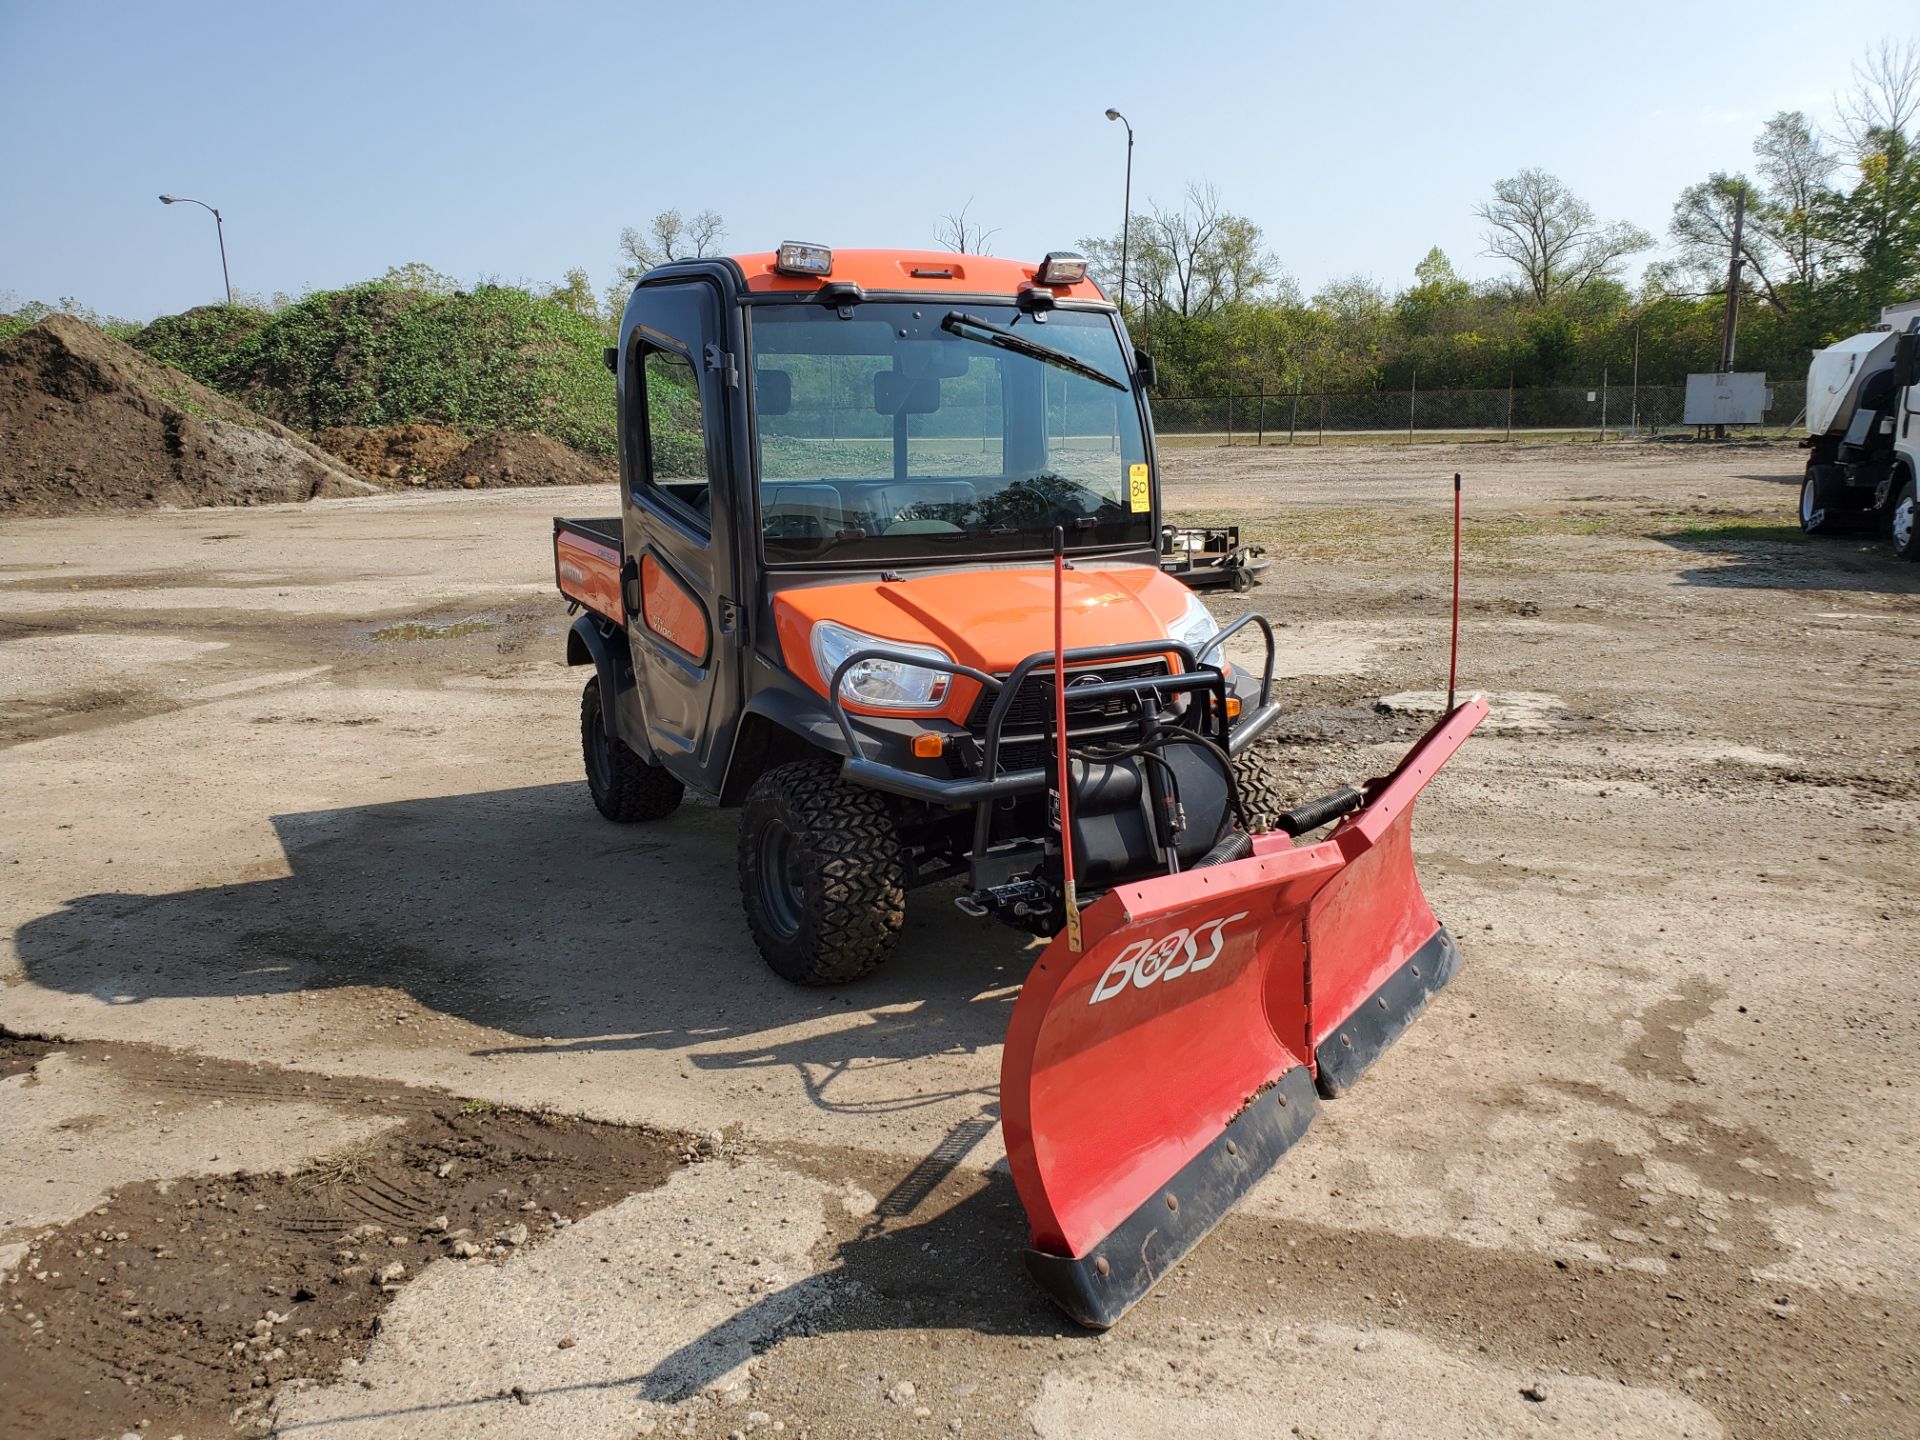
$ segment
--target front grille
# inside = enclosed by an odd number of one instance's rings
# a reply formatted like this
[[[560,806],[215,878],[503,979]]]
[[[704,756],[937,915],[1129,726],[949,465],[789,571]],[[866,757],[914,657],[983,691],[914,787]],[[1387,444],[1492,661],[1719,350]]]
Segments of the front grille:
[[[1102,700],[1075,702],[1074,691],[1075,683],[1114,682],[1153,677],[1167,673],[1165,660],[1154,659],[1113,665],[1070,666],[1067,702],[1068,727],[1070,733],[1088,719],[1096,723],[1128,714],[1129,702],[1127,696],[1112,696]],[[1031,672],[1010,705],[1003,726],[1003,739],[1043,731],[1051,721],[1054,703],[1052,671]],[[972,706],[967,721],[968,728],[982,734],[998,695],[983,688]]]
[[[1003,772],[1042,767],[1046,763],[1047,749],[1044,738],[1051,725],[1054,703],[1053,672],[1030,672],[1012,701],[1002,727],[999,764]],[[1074,683],[1119,682],[1167,674],[1166,661],[1156,658],[1115,664],[1070,666],[1067,699],[1067,727],[1070,736],[1085,740],[1117,729],[1134,711],[1133,701],[1126,695],[1075,701]],[[985,730],[998,693],[983,689],[968,712],[967,727],[984,742]]]

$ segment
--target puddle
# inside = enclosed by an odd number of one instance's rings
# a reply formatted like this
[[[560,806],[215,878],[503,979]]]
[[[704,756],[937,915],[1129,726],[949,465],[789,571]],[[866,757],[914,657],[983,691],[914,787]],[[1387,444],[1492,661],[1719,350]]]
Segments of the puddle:
[[[1479,729],[1488,732],[1525,733],[1553,733],[1567,728],[1573,721],[1561,697],[1547,692],[1514,691],[1485,693],[1482,697],[1488,703],[1489,715]],[[1375,708],[1390,714],[1439,716],[1446,709],[1446,693],[1439,690],[1398,692],[1380,697]]]

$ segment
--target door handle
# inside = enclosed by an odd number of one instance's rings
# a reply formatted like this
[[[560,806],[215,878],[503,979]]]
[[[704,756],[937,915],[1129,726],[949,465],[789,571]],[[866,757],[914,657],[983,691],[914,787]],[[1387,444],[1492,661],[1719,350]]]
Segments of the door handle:
[[[620,573],[622,602],[625,615],[629,619],[640,613],[641,607],[638,586],[639,573],[637,560],[631,557],[625,560]]]

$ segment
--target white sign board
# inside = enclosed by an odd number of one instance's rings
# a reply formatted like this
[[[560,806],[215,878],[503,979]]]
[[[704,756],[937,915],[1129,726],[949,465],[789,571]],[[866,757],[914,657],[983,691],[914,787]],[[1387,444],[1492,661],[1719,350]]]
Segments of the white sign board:
[[[1771,399],[1763,372],[1735,372],[1714,374],[1693,374],[1687,376],[1682,423],[1695,426],[1761,424]]]

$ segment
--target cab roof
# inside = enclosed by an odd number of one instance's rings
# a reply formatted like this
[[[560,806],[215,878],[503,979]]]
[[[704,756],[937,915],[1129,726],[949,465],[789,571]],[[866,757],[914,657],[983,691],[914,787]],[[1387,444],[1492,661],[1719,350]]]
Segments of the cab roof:
[[[745,275],[750,293],[815,293],[825,284],[852,282],[868,292],[918,292],[936,295],[1013,295],[1033,285],[1038,263],[949,252],[881,249],[835,249],[829,276],[783,274],[775,270],[776,251],[743,254],[732,257]],[[1091,277],[1073,284],[1049,286],[1057,298],[1101,302],[1107,298]]]

